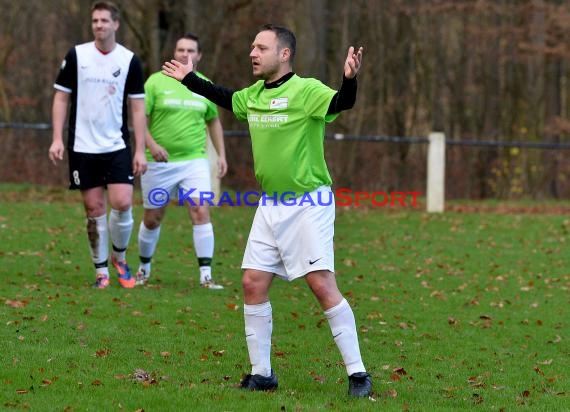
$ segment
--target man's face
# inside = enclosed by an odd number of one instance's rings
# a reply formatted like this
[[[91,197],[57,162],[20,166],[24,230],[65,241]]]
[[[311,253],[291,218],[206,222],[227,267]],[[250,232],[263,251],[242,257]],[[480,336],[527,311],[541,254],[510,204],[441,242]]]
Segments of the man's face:
[[[262,79],[272,81],[275,74],[278,73],[282,62],[282,49],[280,52],[276,34],[271,31],[260,31],[257,35],[251,46],[250,56],[252,63],[253,75]]]
[[[92,14],[92,30],[95,40],[103,42],[114,36],[119,26],[119,21],[113,21],[111,17],[111,12],[107,10],[94,10]]]
[[[201,58],[201,54],[198,50],[198,45],[196,41],[189,39],[184,39],[184,38],[177,41],[174,53],[174,59],[178,61],[183,64],[187,64],[190,58],[194,67],[195,67]]]

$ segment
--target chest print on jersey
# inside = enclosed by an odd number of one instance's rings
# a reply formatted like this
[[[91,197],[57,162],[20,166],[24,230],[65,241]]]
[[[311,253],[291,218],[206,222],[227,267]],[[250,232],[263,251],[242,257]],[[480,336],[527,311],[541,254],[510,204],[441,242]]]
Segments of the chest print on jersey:
[[[288,98],[286,97],[279,97],[281,98],[277,98],[271,99],[269,107],[271,109],[286,109],[288,106]]]

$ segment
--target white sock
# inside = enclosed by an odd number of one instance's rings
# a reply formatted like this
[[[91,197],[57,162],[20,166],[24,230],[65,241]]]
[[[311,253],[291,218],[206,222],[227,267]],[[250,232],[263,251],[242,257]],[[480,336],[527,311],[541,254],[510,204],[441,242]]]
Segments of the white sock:
[[[149,260],[148,262],[140,262],[139,269],[144,270],[146,275],[149,276],[150,272],[151,265],[150,260],[154,254],[156,249],[157,244],[159,240],[161,225],[154,229],[148,229],[144,224],[142,220],[139,227],[138,238],[139,256]]]
[[[354,373],[366,371],[363,364],[360,352],[355,320],[353,312],[348,302],[344,298],[339,304],[325,311],[324,314],[328,320],[335,342],[340,351],[349,376]]]
[[[264,303],[255,305],[244,305],[245,332],[250,361],[252,367],[251,372],[252,375],[258,374],[267,377],[271,375],[271,365],[270,361],[272,328],[272,308],[269,301]]]
[[[109,249],[109,235],[107,225],[107,215],[103,215],[98,217],[88,217],[86,221],[87,233],[89,241],[89,246],[92,260],[95,265],[106,263],[108,259]],[[106,266],[100,265],[96,269],[103,269],[98,271],[98,273],[105,273]]]
[[[214,235],[212,223],[205,223],[207,224],[195,225],[193,227],[193,239],[196,256],[198,260],[200,268],[200,278],[201,282],[207,281],[211,281],[211,262],[214,251]]]
[[[130,208],[126,211],[119,211],[111,208],[109,219],[109,230],[113,248],[113,255],[117,260],[122,261],[126,259],[126,251],[132,231],[133,225],[132,208]]]

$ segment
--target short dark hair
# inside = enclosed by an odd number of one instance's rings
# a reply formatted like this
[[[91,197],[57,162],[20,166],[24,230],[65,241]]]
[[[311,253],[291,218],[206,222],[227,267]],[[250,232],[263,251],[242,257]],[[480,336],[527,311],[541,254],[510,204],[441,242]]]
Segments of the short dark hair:
[[[201,52],[201,46],[200,41],[198,36],[190,32],[187,32],[181,36],[177,39],[177,42],[182,39],[192,40],[196,42],[197,44],[197,51],[200,52]]]
[[[294,33],[290,30],[285,27],[277,25],[271,24],[266,24],[261,27],[260,31],[270,31],[274,32],[277,38],[279,45],[281,49],[287,47],[290,51],[290,63],[293,64],[295,58],[296,50],[296,39]]]
[[[106,10],[110,12],[112,20],[114,21],[118,21],[120,17],[120,11],[118,7],[112,2],[108,1],[97,1],[92,4],[91,11],[91,13],[96,10]]]

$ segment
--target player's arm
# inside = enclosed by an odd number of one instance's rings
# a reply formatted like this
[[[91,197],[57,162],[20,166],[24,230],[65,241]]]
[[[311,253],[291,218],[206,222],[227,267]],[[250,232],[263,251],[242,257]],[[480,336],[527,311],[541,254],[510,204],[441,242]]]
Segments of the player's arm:
[[[231,111],[232,109],[232,100],[233,90],[214,84],[209,81],[202,79],[193,72],[193,65],[190,58],[186,65],[174,60],[165,63],[162,67],[162,73],[179,81],[189,89],[194,92],[199,94],[221,107]]]
[[[331,114],[340,113],[341,111],[351,109],[354,105],[356,101],[357,87],[357,83],[356,76],[361,67],[362,61],[363,48],[361,46],[355,54],[354,47],[351,46],[348,51],[347,57],[345,62],[341,87],[332,99],[328,109],[327,114]]]
[[[223,129],[219,117],[216,117],[207,123],[208,132],[213,145],[217,153],[218,157],[217,163],[218,169],[218,178],[222,178],[227,172],[227,165],[223,132]]]
[[[54,96],[52,107],[52,143],[49,149],[49,158],[54,164],[63,159],[64,150],[63,136],[64,126],[67,114],[69,99],[69,93],[58,90],[56,90]]]
[[[130,103],[132,122],[134,133],[135,147],[133,157],[133,173],[136,175],[140,175],[146,171],[147,165],[145,154],[146,122],[144,99],[140,98],[131,98]]]
[[[169,155],[166,149],[157,143],[156,142],[147,127],[145,141],[146,146],[149,150],[153,158],[157,162],[167,162]],[[150,120],[147,116],[147,120],[150,121]]]

